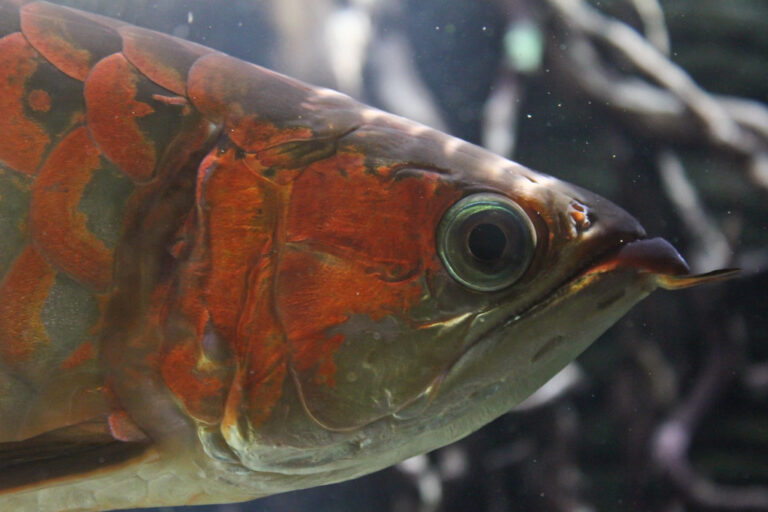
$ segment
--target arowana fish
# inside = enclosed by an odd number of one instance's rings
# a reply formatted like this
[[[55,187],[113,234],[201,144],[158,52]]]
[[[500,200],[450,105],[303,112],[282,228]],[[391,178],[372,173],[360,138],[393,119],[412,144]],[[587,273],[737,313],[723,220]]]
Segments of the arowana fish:
[[[674,289],[723,278],[727,271],[694,276],[669,242],[648,236],[633,217],[603,198],[426,127],[365,106],[337,92],[311,86],[192,43],[102,17],[38,1],[0,0],[0,509],[19,511],[104,510],[111,508],[230,502],[353,478],[457,440],[511,409],[566,365],[638,301],[658,287]]]

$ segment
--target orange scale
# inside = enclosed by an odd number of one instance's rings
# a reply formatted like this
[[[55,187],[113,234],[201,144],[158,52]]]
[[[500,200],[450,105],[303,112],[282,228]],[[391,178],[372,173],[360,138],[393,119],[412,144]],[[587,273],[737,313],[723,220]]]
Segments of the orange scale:
[[[128,60],[153,82],[181,96],[185,96],[187,92],[186,82],[189,69],[198,58],[213,51],[205,47],[160,33],[132,26],[126,26],[118,30],[123,39],[123,51]]]
[[[116,164],[129,176],[138,181],[146,181],[152,177],[156,167],[157,157],[153,141],[139,128],[138,120],[153,113],[155,109],[150,105],[137,99],[139,81],[144,78],[122,54],[114,54],[100,61],[93,69],[85,83],[86,119],[92,136],[106,156]]]
[[[33,358],[38,350],[49,345],[50,341],[43,323],[42,314],[45,303],[55,279],[55,271],[33,246],[28,246],[17,259],[0,286],[0,360],[12,368],[24,363]]]
[[[32,237],[41,251],[54,265],[82,283],[96,290],[105,291],[111,283],[113,254],[86,226],[87,217],[77,209],[81,197],[94,172],[101,167],[100,153],[89,136],[86,127],[81,127],[72,132],[55,147],[42,167],[32,189],[29,224]]]
[[[252,65],[222,54],[214,53],[199,58],[190,69],[187,86],[190,100],[201,113],[215,123],[225,123],[225,134],[242,149],[248,152],[256,152],[284,143],[338,135],[349,130],[346,125],[330,126],[326,117],[332,117],[334,112],[308,115],[306,104],[313,91],[306,85],[269,70]]]
[[[92,67],[103,56],[120,51],[122,44],[121,39],[113,27],[98,22],[98,18],[70,9],[45,2],[35,2],[26,5],[20,10],[22,31],[33,47],[62,72],[77,80],[84,81]]]
[[[25,109],[28,103],[26,84],[43,60],[29,44],[21,33],[15,33],[0,39],[0,110],[3,114],[0,118],[0,160],[17,171],[30,175],[34,174],[43,158],[43,155],[51,139],[42,126],[27,116]],[[33,97],[33,103],[43,107],[45,102],[35,102]]]

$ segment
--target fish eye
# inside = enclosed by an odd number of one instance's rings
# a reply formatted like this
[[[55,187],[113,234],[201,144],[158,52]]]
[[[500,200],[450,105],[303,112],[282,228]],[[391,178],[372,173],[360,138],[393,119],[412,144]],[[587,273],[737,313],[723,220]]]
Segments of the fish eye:
[[[511,286],[525,273],[531,262],[537,243],[535,229],[529,217],[518,204],[502,195],[490,193],[478,193],[461,199],[447,210],[439,224],[437,234],[437,246],[440,257],[445,267],[454,279],[470,289],[487,292],[500,290]]]

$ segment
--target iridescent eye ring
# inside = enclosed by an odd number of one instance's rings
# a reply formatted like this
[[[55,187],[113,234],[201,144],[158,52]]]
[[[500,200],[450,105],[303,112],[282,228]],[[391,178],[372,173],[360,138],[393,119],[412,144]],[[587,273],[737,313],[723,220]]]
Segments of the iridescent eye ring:
[[[443,216],[437,230],[437,249],[444,266],[453,278],[470,289],[483,292],[490,292],[504,289],[516,283],[529,267],[535,251],[537,240],[535,229],[529,217],[519,205],[503,195],[491,193],[478,193],[464,198],[453,205]]]

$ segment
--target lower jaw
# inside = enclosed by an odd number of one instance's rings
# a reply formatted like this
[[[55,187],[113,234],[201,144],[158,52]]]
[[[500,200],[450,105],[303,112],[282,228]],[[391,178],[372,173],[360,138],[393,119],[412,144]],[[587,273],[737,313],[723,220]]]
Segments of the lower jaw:
[[[529,309],[516,318],[501,320],[500,325],[470,347],[444,375],[430,400],[414,414],[391,415],[364,426],[354,432],[338,433],[325,432],[317,448],[281,446],[260,446],[258,441],[238,449],[244,466],[255,471],[281,475],[286,489],[298,487],[294,482],[329,483],[376,470],[413,455],[437,448],[461,438],[508,411],[526,398],[575,358],[635,304],[649,294],[657,285],[653,274],[629,267],[598,265],[587,270],[561,287],[545,301]]]
[[[480,412],[465,414],[477,417],[474,428],[508,411],[540,387],[587,348],[633,306],[648,295],[657,286],[654,275],[628,268],[588,271],[559,289],[556,297],[539,306],[530,309],[516,320],[510,320],[470,348],[446,375],[434,399],[425,411],[427,415],[441,415],[435,411],[443,407],[450,409],[476,409]]]

